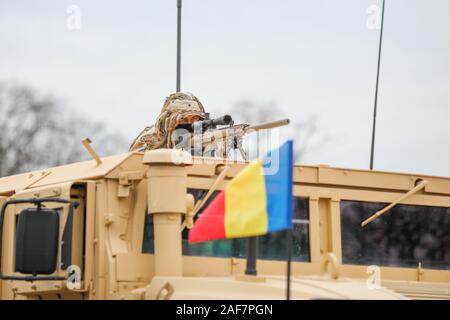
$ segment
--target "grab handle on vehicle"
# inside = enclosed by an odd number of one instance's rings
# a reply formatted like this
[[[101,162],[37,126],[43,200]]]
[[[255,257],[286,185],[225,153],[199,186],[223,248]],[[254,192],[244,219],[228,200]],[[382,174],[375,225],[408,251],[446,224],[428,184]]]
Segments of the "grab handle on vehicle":
[[[416,193],[425,187],[426,184],[428,184],[428,181],[424,180],[420,180],[422,181],[418,184],[412,189],[405,194],[403,195],[395,201],[390,204],[377,212],[362,222],[361,224],[362,228],[385,213],[393,207],[410,196]]]

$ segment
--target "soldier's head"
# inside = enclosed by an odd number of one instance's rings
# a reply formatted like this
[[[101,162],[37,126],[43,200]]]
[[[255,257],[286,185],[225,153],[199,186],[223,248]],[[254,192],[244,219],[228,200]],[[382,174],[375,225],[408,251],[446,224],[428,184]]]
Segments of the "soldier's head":
[[[158,117],[155,125],[158,137],[163,139],[171,136],[172,132],[180,125],[191,124],[196,121],[202,120],[206,118],[206,113],[202,104],[195,96],[190,93],[185,93],[177,92],[179,93],[174,93],[167,97],[160,114]]]

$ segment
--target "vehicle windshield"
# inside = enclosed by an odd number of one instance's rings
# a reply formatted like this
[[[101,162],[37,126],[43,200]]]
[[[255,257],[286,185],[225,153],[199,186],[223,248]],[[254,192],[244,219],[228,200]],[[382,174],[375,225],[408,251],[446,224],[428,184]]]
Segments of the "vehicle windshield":
[[[227,257],[245,258],[247,250],[247,239],[229,239],[193,244],[188,244],[188,231],[187,227],[183,232],[182,236],[183,242],[183,255],[194,256]],[[292,261],[310,261],[309,238],[309,210],[308,199],[295,197],[294,201],[293,226],[293,240]],[[286,260],[287,256],[286,237],[286,233],[282,231],[258,237],[258,259],[277,260]],[[151,215],[146,215],[144,234],[143,253],[154,253],[153,232],[153,224]],[[207,190],[195,189],[189,189],[187,192],[193,194],[196,201],[201,198],[206,194]],[[203,207],[204,210],[219,192],[215,192]],[[200,210],[196,217],[197,218],[201,215],[202,210]]]

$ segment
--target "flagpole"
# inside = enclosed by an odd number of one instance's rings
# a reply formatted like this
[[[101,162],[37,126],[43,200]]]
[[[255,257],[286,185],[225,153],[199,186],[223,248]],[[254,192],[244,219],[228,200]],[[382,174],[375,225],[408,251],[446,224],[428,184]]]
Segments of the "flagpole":
[[[287,240],[287,284],[286,289],[287,287],[286,296],[286,300],[290,300],[291,298],[290,286],[291,278],[291,267],[292,247],[292,240],[293,242],[292,235],[292,230],[288,229],[286,234]]]
[[[254,237],[249,237],[247,240],[247,254],[246,265],[245,274],[248,275],[252,275],[256,276],[257,274],[256,263],[257,257],[257,253],[258,237],[256,236]],[[256,133],[257,144],[257,158],[259,158],[259,129]]]
[[[256,237],[249,237],[247,241],[247,254],[246,267],[245,274],[247,275],[251,275],[256,276],[257,274],[256,264],[257,256],[257,243],[258,237],[254,236]]]

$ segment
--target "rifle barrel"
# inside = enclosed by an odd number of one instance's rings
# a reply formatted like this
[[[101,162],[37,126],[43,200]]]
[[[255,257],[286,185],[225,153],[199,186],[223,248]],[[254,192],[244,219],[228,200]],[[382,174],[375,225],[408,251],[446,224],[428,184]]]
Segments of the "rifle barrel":
[[[251,126],[246,129],[249,130],[254,130],[256,131],[266,129],[270,129],[287,125],[290,123],[290,119],[286,118],[284,119],[278,120],[270,122],[263,123]]]

